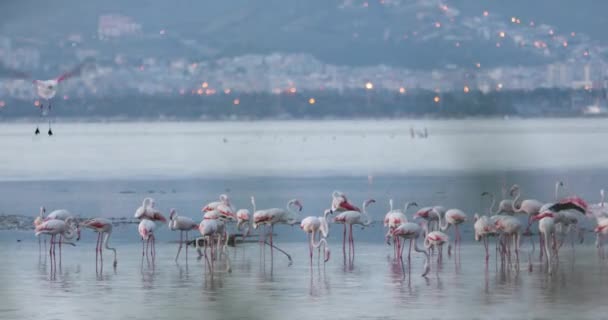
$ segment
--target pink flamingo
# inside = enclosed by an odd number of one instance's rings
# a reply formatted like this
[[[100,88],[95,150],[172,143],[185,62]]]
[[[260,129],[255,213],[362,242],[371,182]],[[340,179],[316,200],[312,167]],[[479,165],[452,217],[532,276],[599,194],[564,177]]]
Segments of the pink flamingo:
[[[259,225],[263,225],[270,226],[270,238],[271,254],[274,247],[272,237],[274,224],[285,224],[292,225],[297,222],[297,212],[293,211],[292,207],[298,208],[299,213],[303,209],[302,205],[298,199],[293,199],[289,200],[286,206],[286,209],[278,208],[265,209],[261,210],[256,210],[255,198],[251,197],[252,204],[254,208],[253,219],[253,228],[257,230]]]
[[[408,209],[411,207],[417,206],[417,202],[407,202],[403,211],[399,209],[393,209],[393,199],[389,199],[389,204],[390,208],[384,219],[384,226],[388,228],[386,236],[386,241],[390,246],[391,231],[403,223],[408,222],[406,214]],[[397,253],[399,252],[401,244],[400,243],[399,238],[396,238],[394,242],[395,257],[397,257]]]
[[[58,87],[62,82],[70,78],[80,76],[86,68],[93,66],[93,59],[88,58],[76,66],[69,71],[62,74],[52,79],[44,80],[33,79],[32,82],[37,95],[41,98],[47,101],[46,111],[42,102],[39,107],[40,109],[40,116],[46,116],[51,110],[51,105],[50,100],[56,95]],[[32,76],[24,72],[13,70],[3,65],[0,65],[0,76],[10,76],[11,78],[24,79],[32,79]],[[51,128],[51,122],[49,119],[49,127],[48,134],[49,136],[53,135]],[[39,125],[37,125],[35,132],[36,135],[40,134]]]
[[[211,202],[206,205],[202,208],[202,212],[217,211],[215,210],[220,211],[221,214],[228,216],[234,217],[234,211],[235,211],[230,201],[229,197],[225,194],[221,194],[219,197],[219,201]]]
[[[483,239],[486,254],[485,257],[486,264],[488,263],[489,257],[489,251],[488,236],[496,233],[494,224],[488,216],[484,215],[481,216],[476,213],[474,216],[474,221],[475,241],[480,241]]]
[[[511,244],[513,244],[516,256],[517,267],[519,270],[519,258],[520,244],[522,228],[522,224],[516,217],[505,215],[496,215],[491,217],[491,221],[493,221],[495,230],[500,233],[499,241],[505,245],[502,246],[506,249],[508,256],[508,263],[511,264]],[[503,254],[504,256],[504,249]]]
[[[408,256],[408,265],[411,265],[411,255],[412,243],[414,243],[414,250],[417,252],[423,253],[426,257],[424,265],[424,271],[422,275],[424,278],[430,271],[430,267],[429,263],[430,257],[428,252],[418,247],[417,241],[420,237],[424,230],[417,224],[412,222],[406,222],[395,228],[392,232],[393,237],[399,237],[410,240],[410,244]],[[399,253],[399,258],[402,259],[402,252]],[[405,276],[405,270],[403,270],[404,278]],[[403,250],[403,247],[400,249]]]
[[[607,234],[608,236],[608,218],[601,217],[597,219],[597,226],[593,229],[596,234],[596,246],[598,250],[598,254],[601,259],[605,259],[605,254],[603,246],[604,246],[604,241],[606,237]]]
[[[152,258],[153,263],[156,255],[155,250],[155,237],[154,232],[156,225],[152,220],[146,219],[142,219],[138,227],[138,231],[142,239],[142,260],[145,255],[148,259],[148,252]]]
[[[453,225],[455,229],[455,234],[454,247],[456,248],[457,245],[460,246],[461,240],[459,229],[459,225],[467,220],[467,216],[462,210],[458,209],[450,209],[445,212],[445,217],[443,218],[439,214],[439,226],[441,231],[447,231],[450,226]]]
[[[75,246],[75,244],[71,242],[63,241],[62,238],[69,240],[73,238],[76,232],[77,228],[73,218],[69,218],[65,221],[61,220],[49,220],[42,223],[36,227],[35,232],[37,237],[43,234],[50,235],[50,244],[49,255],[51,260],[52,266],[56,263],[55,248],[55,244],[59,244],[60,250],[60,267],[61,265],[61,246],[63,243]],[[60,237],[59,241],[54,241],[57,235],[61,236]]]
[[[35,229],[44,222],[44,219],[45,207],[41,206],[43,207],[40,207],[39,216],[38,216],[34,219],[33,224]],[[39,253],[42,249],[41,248],[41,239],[42,238],[38,237],[39,243]],[[44,240],[45,246],[45,251],[46,249],[46,239]]]
[[[57,209],[59,210],[55,210],[48,214],[46,218],[44,218],[45,221],[57,219],[57,220],[61,220],[65,221],[69,218],[74,218],[72,214],[69,211],[65,209]],[[43,206],[43,211],[45,211],[44,207]]]
[[[375,200],[370,199],[363,202],[363,211],[361,212],[353,210],[349,211],[343,211],[334,218],[334,223],[340,224],[344,224],[343,243],[343,252],[345,259],[346,257],[345,245],[346,239],[346,226],[349,225],[349,257],[352,249],[352,260],[354,260],[355,251],[354,240],[352,230],[352,225],[361,225],[362,227],[369,226],[372,221],[367,212],[367,208],[371,203],[375,203]]]
[[[102,240],[105,249],[113,251],[114,257],[113,266],[116,267],[117,265],[117,256],[116,249],[109,247],[108,243],[112,232],[112,223],[109,219],[103,218],[93,218],[80,223],[80,227],[81,226],[91,229],[98,234],[96,249],[96,262],[99,256],[102,265],[103,267]]]
[[[544,250],[547,258],[548,272],[550,275],[552,272],[552,251],[556,250],[555,229],[554,213],[549,211],[545,211],[541,213],[536,215],[531,219],[539,221],[539,232],[544,239],[544,246],[541,245],[541,251]],[[553,242],[552,248],[549,247],[549,242],[552,238]]]
[[[514,213],[525,213],[528,217],[528,229],[530,225],[531,218],[539,213],[541,208],[544,204],[539,201],[534,199],[527,199],[519,202],[521,195],[520,188],[518,185],[513,185],[510,190],[510,195],[513,196],[515,195],[512,208]],[[520,207],[517,207],[518,202]]]
[[[302,230],[306,233],[309,240],[309,245],[310,261],[311,267],[313,260],[313,248],[320,248],[321,243],[324,247],[324,251],[325,257],[324,262],[328,261],[330,256],[330,252],[325,239],[328,236],[329,228],[327,216],[333,212],[329,209],[325,211],[323,217],[319,217],[311,216],[304,218],[301,222],[300,226]],[[315,244],[315,239],[318,234],[319,236],[319,242]]]
[[[145,219],[153,221],[159,221],[165,223],[166,219],[159,210],[155,208],[155,201],[151,198],[145,198],[143,201],[142,206],[136,209],[134,216],[138,220]]]
[[[360,212],[361,210],[357,207],[350,203],[346,196],[343,192],[339,191],[333,191],[332,196],[332,203],[331,210],[340,212],[345,211],[356,211]]]
[[[448,253],[450,252],[451,248],[448,235],[440,231],[436,231],[428,232],[428,227],[424,221],[422,226],[424,230],[426,235],[424,241],[424,246],[428,253],[431,249],[438,248],[438,254],[437,263],[441,262],[442,258],[443,245],[448,243]]]
[[[250,224],[250,213],[248,209],[239,209],[236,214],[237,222],[237,229],[238,231],[242,231],[242,229],[246,227],[246,233],[242,236],[246,238],[249,234],[250,230],[249,222]]]
[[[204,256],[211,270],[213,271],[213,267],[214,255],[213,250],[214,238],[218,236],[218,245],[221,238],[225,233],[225,226],[224,222],[220,219],[204,219],[199,225],[198,229],[202,236],[195,240],[195,245],[200,257],[202,256],[200,249],[200,244],[202,241],[204,248]],[[227,243],[228,237],[226,237],[226,241],[223,246],[219,254],[225,256],[227,263],[227,267],[226,271],[231,272],[230,260],[226,250]],[[207,247],[211,247],[211,262],[207,255]]]
[[[445,214],[446,210],[443,206],[434,206],[432,207],[424,207],[420,209],[414,214],[413,219],[421,218],[427,221],[428,230],[433,231],[439,229],[438,226],[440,218]]]
[[[185,232],[186,254],[186,262],[188,259],[188,234],[190,230],[196,230],[199,228],[199,224],[198,224],[188,217],[178,216],[175,209],[171,209],[170,212],[169,225],[169,229],[173,231],[180,230],[180,237],[178,251],[175,260],[177,262],[182,248],[184,243],[183,237]]]

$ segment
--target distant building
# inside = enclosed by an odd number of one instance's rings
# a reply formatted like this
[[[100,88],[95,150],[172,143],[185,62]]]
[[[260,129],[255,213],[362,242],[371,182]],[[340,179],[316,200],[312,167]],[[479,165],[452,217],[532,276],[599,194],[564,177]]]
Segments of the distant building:
[[[131,17],[115,14],[111,14],[109,15],[102,15],[99,17],[98,28],[98,35],[99,39],[117,38],[118,37],[136,35],[140,33],[142,29],[140,24],[136,23]]]

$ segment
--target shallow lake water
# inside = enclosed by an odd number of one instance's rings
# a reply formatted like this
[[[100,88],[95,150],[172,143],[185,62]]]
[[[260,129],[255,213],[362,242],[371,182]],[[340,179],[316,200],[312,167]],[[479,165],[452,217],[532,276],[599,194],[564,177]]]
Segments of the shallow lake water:
[[[293,265],[276,252],[272,264],[267,250],[265,259],[257,242],[229,248],[233,272],[210,272],[191,249],[187,266],[183,257],[178,266],[173,261],[177,236],[162,226],[157,230],[157,258],[154,267],[142,264],[140,243],[134,223],[115,227],[111,242],[118,250],[118,268],[113,271],[110,253],[106,251],[104,272],[95,272],[94,234],[86,231],[76,247],[64,247],[62,269],[52,274],[46,252],[40,253],[32,231],[0,231],[0,319],[44,318],[49,319],[165,319],[262,319],[362,318],[379,319],[427,318],[444,319],[597,319],[608,318],[603,311],[604,298],[608,295],[607,261],[598,259],[590,231],[594,222],[582,219],[581,224],[587,231],[587,241],[572,253],[568,245],[561,249],[558,270],[551,276],[544,271],[535,252],[532,273],[527,270],[529,238],[523,240],[521,270],[497,268],[494,253],[486,270],[481,243],[472,242],[472,215],[488,211],[489,199],[479,197],[482,191],[491,191],[500,197],[511,184],[520,184],[524,197],[553,202],[555,181],[566,182],[560,196],[576,194],[593,203],[599,202],[599,191],[608,182],[608,150],[604,147],[608,132],[608,122],[600,120],[467,120],[459,121],[332,121],[316,122],[55,124],[53,137],[31,135],[31,124],[1,124],[0,132],[0,198],[0,214],[37,215],[40,205],[50,210],[64,207],[80,217],[131,217],[144,197],[153,197],[163,213],[175,207],[179,214],[200,219],[200,207],[227,192],[237,208],[251,208],[249,197],[254,195],[259,208],[284,207],[288,199],[299,198],[305,206],[300,218],[311,215],[319,216],[330,204],[332,190],[344,190],[357,205],[371,197],[378,201],[368,209],[374,223],[364,230],[355,229],[357,251],[354,266],[343,264],[340,227],[332,226],[329,241],[333,256],[326,265],[309,267],[305,234],[297,227],[277,226],[275,243],[293,255]],[[463,209],[470,217],[464,225],[460,262],[446,257],[440,266],[434,261],[428,278],[421,277],[423,257],[414,253],[410,273],[390,258],[392,251],[384,242],[384,230],[381,221],[388,208],[389,197],[401,208],[406,201],[416,201],[420,206],[437,205]],[[428,128],[428,139],[411,138],[409,128]]]

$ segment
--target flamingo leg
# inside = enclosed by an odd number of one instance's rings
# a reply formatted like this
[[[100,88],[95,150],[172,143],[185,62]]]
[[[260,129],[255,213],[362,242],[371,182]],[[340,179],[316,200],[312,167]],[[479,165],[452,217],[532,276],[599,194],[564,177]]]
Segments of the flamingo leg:
[[[62,236],[60,233],[59,238],[59,253],[60,251],[59,266],[61,270],[62,260]]]
[[[186,264],[188,260],[188,235],[189,231],[186,231],[185,234],[185,240],[186,246],[185,250],[186,260]]]
[[[102,232],[99,233],[100,237],[99,249],[100,261],[100,269],[102,273],[103,271],[103,254],[102,245],[104,233]]]
[[[180,231],[180,239],[179,243],[178,250],[177,254],[175,258],[175,262],[177,262],[183,245],[183,231]]]
[[[412,264],[411,263],[411,254],[413,239],[410,239],[410,242],[408,254],[408,265]]]
[[[310,233],[307,234],[307,235],[309,250],[310,262],[310,266],[312,269],[313,257],[313,248],[312,244],[314,240],[314,235],[312,238]]]
[[[274,251],[273,242],[273,226],[275,225],[271,224],[270,227],[270,241],[271,249],[270,247],[271,255],[271,262],[273,259],[273,249]]]
[[[96,269],[97,269],[99,257],[99,248],[100,238],[101,234],[99,233],[98,233],[96,245],[95,251],[96,253]]]
[[[483,238],[486,255],[485,258],[486,266],[487,266],[489,258],[489,254],[488,241],[487,236],[484,235]]]
[[[352,248],[352,254],[351,263],[355,262],[354,261],[355,255],[355,250],[353,234],[352,225],[351,223],[349,233],[350,241],[350,245]]]
[[[346,224],[343,224],[343,252],[345,262],[346,260],[346,251],[345,247],[346,241]],[[350,250],[349,251],[350,253]]]
[[[152,247],[152,255],[153,265],[155,262],[156,253],[155,250],[155,237],[153,233],[152,235],[151,245]]]

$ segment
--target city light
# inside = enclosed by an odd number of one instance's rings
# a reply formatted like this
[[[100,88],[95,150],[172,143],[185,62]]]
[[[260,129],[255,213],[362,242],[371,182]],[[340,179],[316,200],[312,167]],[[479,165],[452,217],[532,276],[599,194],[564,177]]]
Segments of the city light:
[[[483,11],[483,16],[485,17],[489,16],[489,12],[487,11]]]
[[[476,67],[479,68],[481,68],[481,63],[477,62],[479,63],[476,63]]]
[[[313,98],[310,98],[308,101],[309,104],[314,105],[316,102],[317,101]]]
[[[37,100],[34,102],[34,106],[37,107],[41,106],[40,105],[40,101],[38,100]]]
[[[197,91],[198,96],[199,95],[202,95],[204,92],[205,91],[201,88],[200,87]]]
[[[405,94],[406,92],[406,88],[402,87],[401,88],[400,86],[399,91],[401,94]]]
[[[1,100],[0,101],[0,108],[2,108],[6,106],[6,105],[5,101]]]
[[[206,82],[203,82],[201,86],[202,88],[206,88],[210,85]]]
[[[227,88],[225,90],[224,88],[224,93],[227,95],[231,93],[231,89]]]
[[[233,102],[234,105],[239,105],[240,103],[240,99],[236,98],[238,99],[234,99]]]
[[[500,31],[499,34],[499,35],[501,38],[505,38],[506,34],[504,31]]]
[[[69,100],[69,96],[68,95],[64,95],[63,98],[65,100]]]
[[[564,47],[568,47],[568,42],[566,41],[564,41],[563,44]]]
[[[497,84],[497,90],[501,90],[503,88],[503,84],[502,83],[498,83],[500,84]]]
[[[435,22],[435,24],[434,24],[436,28],[440,28],[441,27],[441,23],[439,22]]]
[[[434,100],[435,103],[439,103],[440,101],[440,97],[439,96],[435,96],[433,100]]]
[[[371,82],[367,82],[365,85],[365,87],[367,90],[371,90],[375,87],[374,86]]]
[[[470,90],[468,86],[464,86],[464,90],[463,88],[464,93],[469,93]]]
[[[166,34],[166,30],[165,29],[161,29],[159,32],[160,35],[165,35]]]
[[[291,87],[289,90],[289,91],[291,94],[295,94],[297,91],[298,90],[294,87]]]

